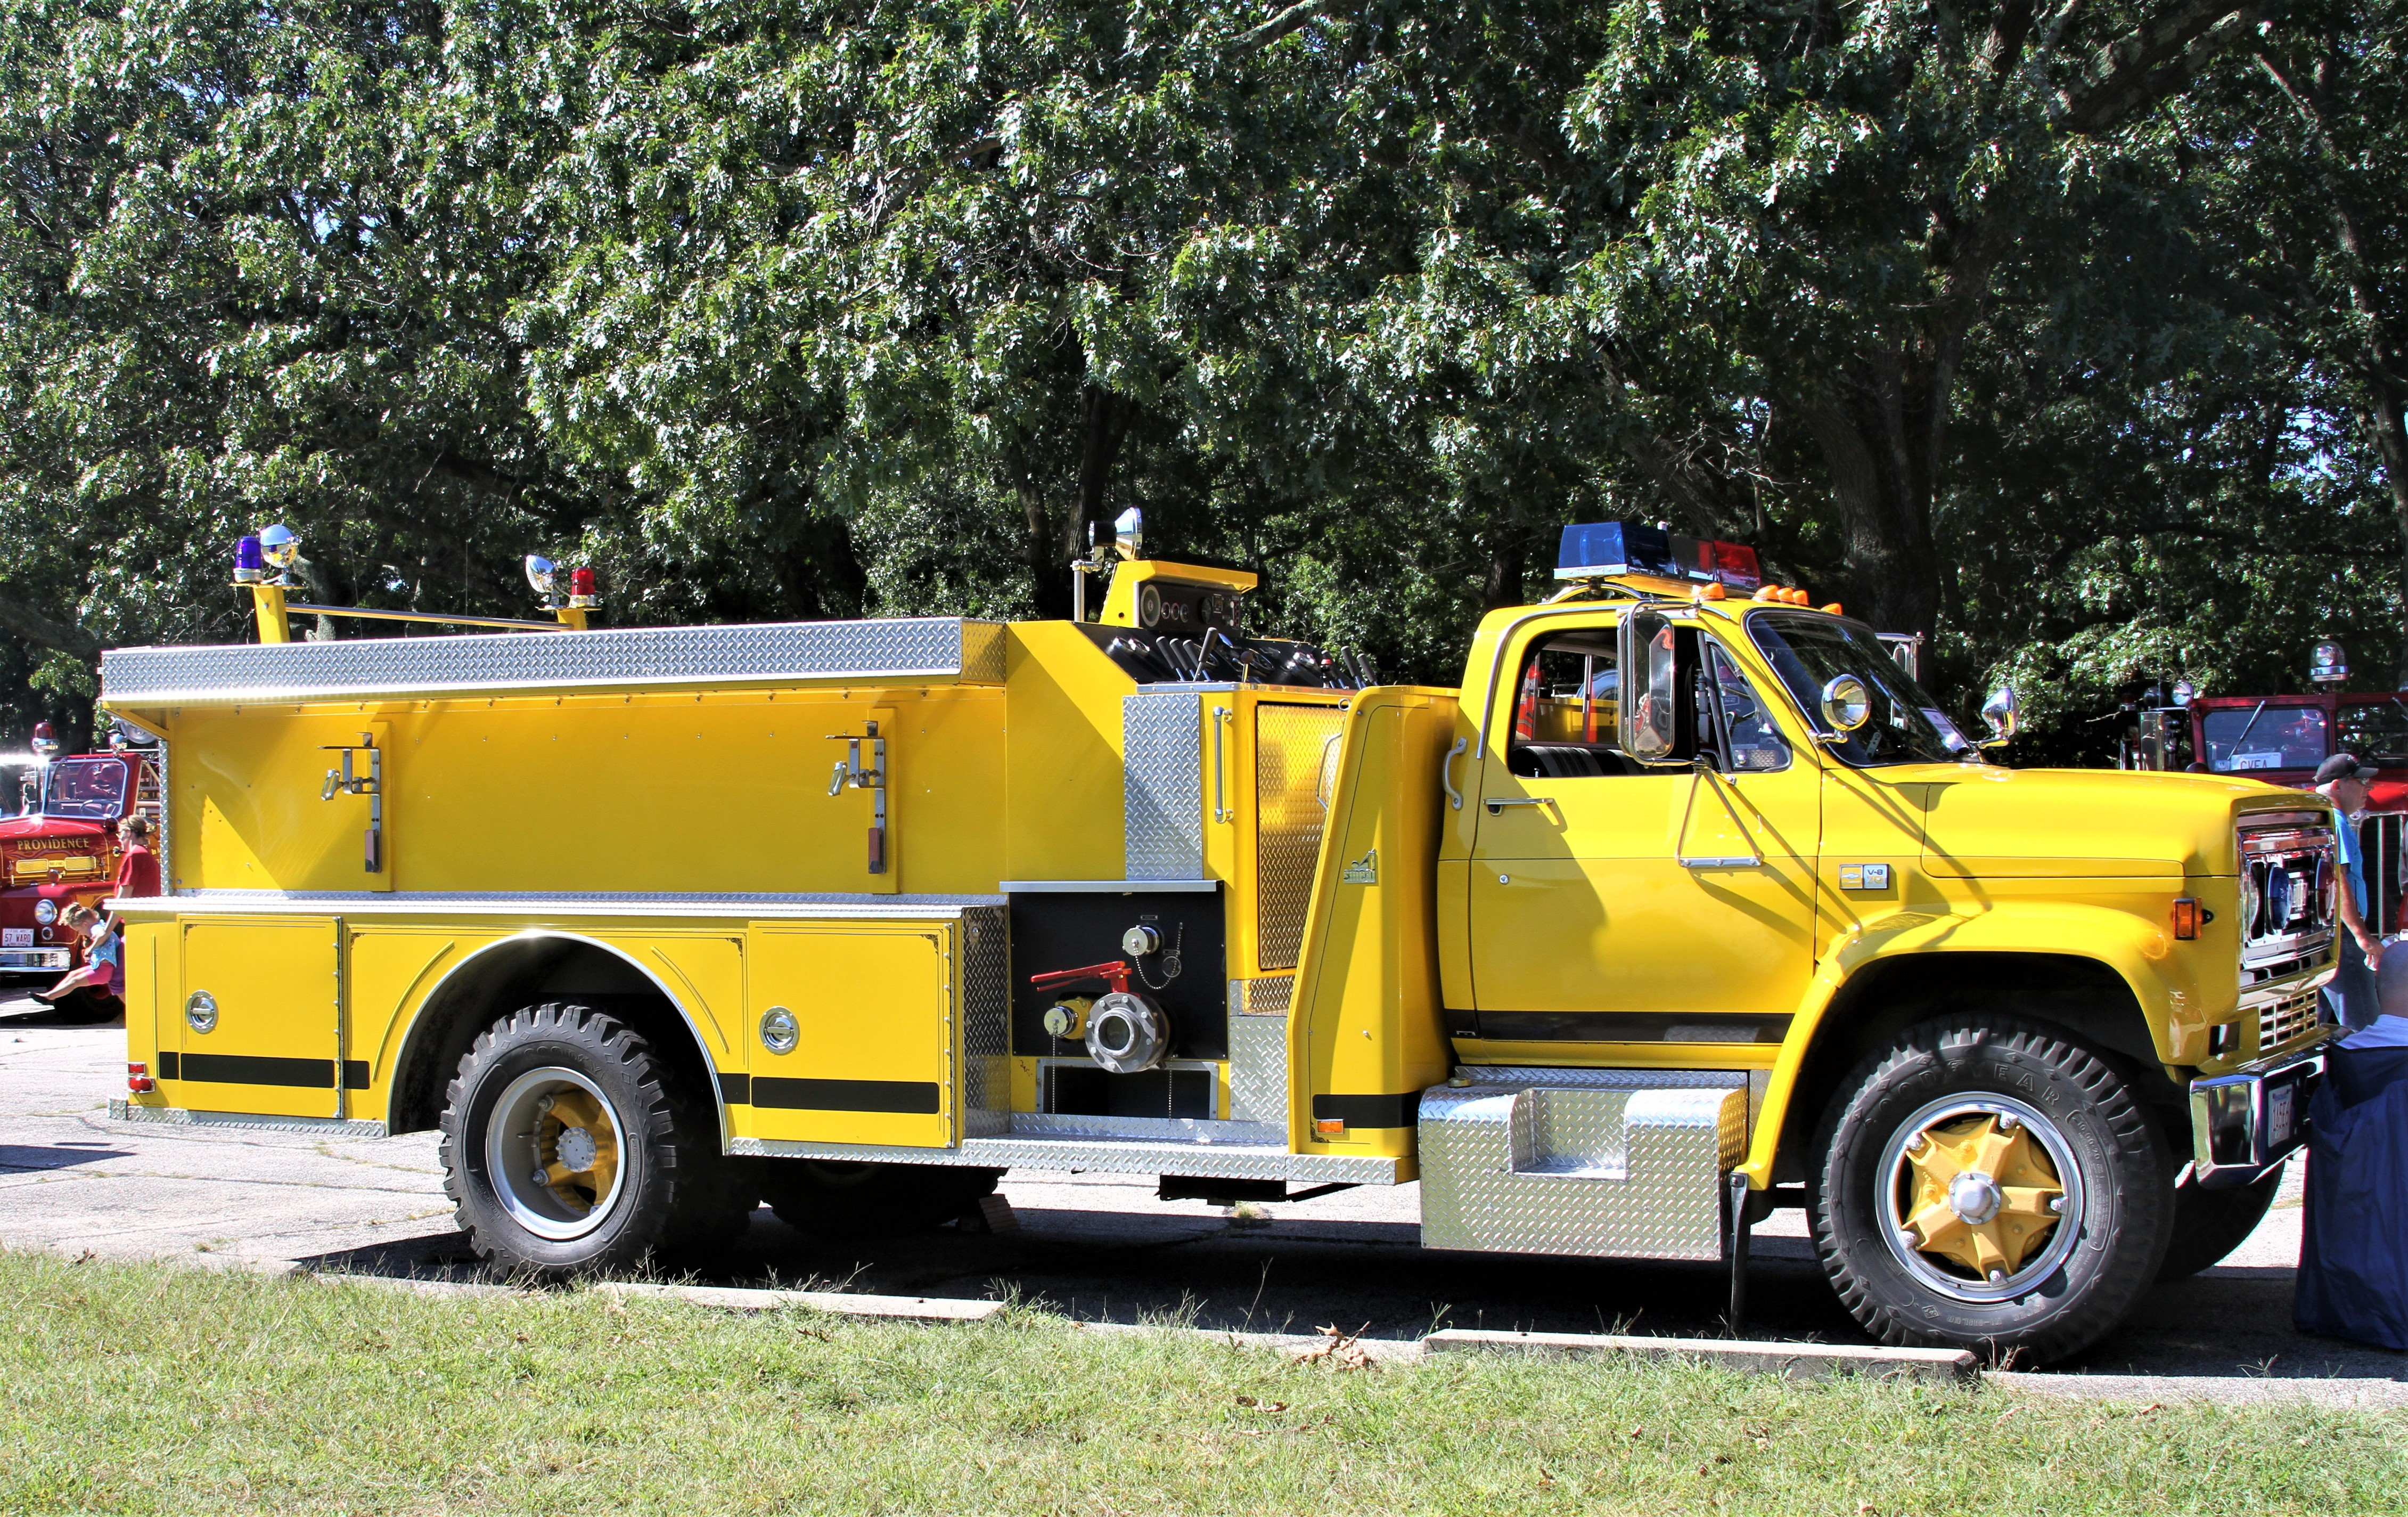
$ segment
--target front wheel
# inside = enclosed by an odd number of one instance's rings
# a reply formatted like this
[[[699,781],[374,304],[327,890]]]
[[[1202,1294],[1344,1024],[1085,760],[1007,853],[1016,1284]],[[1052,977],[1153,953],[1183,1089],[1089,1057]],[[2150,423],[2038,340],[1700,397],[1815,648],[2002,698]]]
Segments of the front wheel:
[[[1967,1348],[1998,1355],[2018,1349],[2041,1361],[2064,1357],[2090,1345],[2116,1326],[2156,1277],[2172,1225],[2172,1167],[2156,1125],[2123,1077],[2102,1057],[2050,1029],[2007,1018],[1935,1020],[1909,1030],[1894,1047],[1860,1063],[1823,1120],[1812,1216],[1817,1248],[1833,1288],[1863,1326],[1886,1343]]]

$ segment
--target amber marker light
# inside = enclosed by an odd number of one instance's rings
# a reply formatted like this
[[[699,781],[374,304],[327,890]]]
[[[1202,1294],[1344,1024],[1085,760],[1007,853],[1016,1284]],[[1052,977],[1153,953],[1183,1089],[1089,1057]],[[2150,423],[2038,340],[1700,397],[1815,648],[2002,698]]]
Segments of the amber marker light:
[[[1334,1139],[1344,1138],[1346,1132],[1346,1124],[1342,1119],[1321,1118],[1313,1120],[1314,1135],[1318,1139]]]
[[[2195,898],[2184,897],[2175,899],[2172,904],[2172,929],[2176,940],[2190,941],[2199,939],[2201,925],[2212,916],[2203,908],[2202,903]]]
[[[1834,601],[1823,605],[1820,610],[1834,616],[1843,614],[1842,603]]]
[[[1775,602],[1784,599],[1784,593],[1781,587],[1771,585],[1766,585],[1756,590],[1752,599],[1758,602]]]
[[[1709,601],[1719,601],[1727,599],[1727,591],[1720,583],[1713,583],[1699,586],[1693,590],[1693,601],[1702,602]]]

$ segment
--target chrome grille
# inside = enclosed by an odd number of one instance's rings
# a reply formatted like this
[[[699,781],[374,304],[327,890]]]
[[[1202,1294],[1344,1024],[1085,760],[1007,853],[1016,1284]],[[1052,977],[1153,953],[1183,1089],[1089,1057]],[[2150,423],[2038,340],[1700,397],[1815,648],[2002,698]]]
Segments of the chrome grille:
[[[2332,941],[2340,869],[2334,833],[2323,813],[2261,813],[2243,817],[2238,833],[2242,983],[2256,983],[2292,971]]]
[[[1257,970],[1291,969],[1297,963],[1326,815],[1326,767],[1333,761],[1345,714],[1335,706],[1264,703],[1257,707],[1255,736]]]
[[[2261,1006],[2258,1013],[2258,1051],[2262,1054],[2270,1052],[2313,1030],[2318,1022],[2316,991],[2307,991]]]

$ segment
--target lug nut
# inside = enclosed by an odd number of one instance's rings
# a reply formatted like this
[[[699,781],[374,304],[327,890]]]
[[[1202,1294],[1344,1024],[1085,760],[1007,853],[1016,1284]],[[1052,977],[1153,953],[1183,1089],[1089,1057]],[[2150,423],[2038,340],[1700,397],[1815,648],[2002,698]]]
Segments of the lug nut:
[[[2053,1214],[2061,1214],[2065,1211],[2066,1198],[2061,1195],[2050,1198],[2047,1204],[2048,1210]]]
[[[1922,1241],[1915,1230],[1910,1227],[1901,1227],[1897,1230],[1897,1237],[1900,1244],[1911,1249],[1919,1249]]]
[[[1998,1120],[2000,1131],[2014,1131],[2020,1124],[2019,1120],[2014,1113],[2003,1113],[1999,1116]]]
[[[1988,1272],[1988,1281],[1991,1285],[1995,1286],[2003,1284],[2006,1277],[2003,1271],[1995,1268]]]
[[[554,1108],[557,1099],[552,1095],[548,1093],[539,1097],[535,1104],[535,1109],[540,1115],[549,1115]]]
[[[544,1170],[537,1169],[531,1176],[532,1183],[539,1189],[548,1189],[550,1185],[547,1174]]]

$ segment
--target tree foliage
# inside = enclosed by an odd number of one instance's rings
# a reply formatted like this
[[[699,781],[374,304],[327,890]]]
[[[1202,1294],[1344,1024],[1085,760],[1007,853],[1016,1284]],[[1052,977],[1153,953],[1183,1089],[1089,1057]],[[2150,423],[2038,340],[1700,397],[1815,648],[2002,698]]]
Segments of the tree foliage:
[[[1069,559],[1097,523],[1138,504],[1164,549],[1261,568],[1265,620],[1370,650],[1392,673],[1450,680],[1472,619],[1539,591],[1561,523],[1621,514],[1757,542],[1777,569],[1932,644],[1956,698],[2011,672],[2071,756],[2098,746],[2086,722],[2143,675],[2185,672],[2214,689],[2293,687],[2311,640],[2334,633],[2408,677],[2408,433],[2402,433],[2401,183],[2381,136],[2402,102],[2397,0],[2021,4],[1493,0],[1459,7],[932,0],[419,3],[0,0],[0,391],[12,425],[0,437],[0,679],[30,682],[16,715],[75,715],[102,645],[242,635],[222,567],[233,536],[275,518],[301,529],[314,593],[366,604],[523,613],[516,557],[536,550],[595,564],[619,623],[924,612],[1064,614]]]

